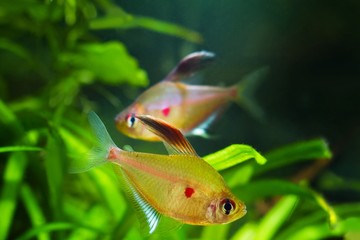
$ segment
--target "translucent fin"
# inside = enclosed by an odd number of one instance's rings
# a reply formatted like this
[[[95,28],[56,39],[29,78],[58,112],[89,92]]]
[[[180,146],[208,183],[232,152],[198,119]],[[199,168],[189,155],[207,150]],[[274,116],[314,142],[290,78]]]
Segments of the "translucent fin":
[[[119,178],[121,186],[130,202],[133,206],[140,223],[140,229],[145,235],[149,235],[153,233],[156,229],[159,223],[161,218],[161,214],[154,209],[138,192],[132,184],[129,178],[125,172],[121,167],[117,165],[113,165],[114,170],[117,174]]]
[[[258,105],[254,99],[254,94],[259,85],[265,78],[269,71],[269,67],[265,65],[265,67],[260,68],[250,73],[244,77],[242,79],[237,86],[237,97],[238,103],[248,110],[253,116],[259,120],[264,120],[264,112],[262,108],[258,106]]]
[[[181,154],[177,151],[178,150],[174,148],[166,142],[163,142],[164,145],[169,155],[176,155]]]
[[[189,134],[191,136],[197,136],[202,137],[207,139],[214,138],[213,136],[209,135],[207,131],[210,127],[219,117],[224,111],[224,109],[227,107],[224,107],[215,112],[202,123],[191,131]]]
[[[198,136],[206,139],[210,139],[211,137],[207,132],[205,128],[199,127],[194,129],[188,134],[191,136]]]
[[[158,225],[153,235],[155,237],[152,239],[173,239],[175,238],[171,235],[176,231],[180,229],[183,225],[183,223],[169,217],[162,215],[161,220]]]
[[[214,60],[215,56],[215,54],[210,52],[204,51],[198,51],[200,52],[195,52],[188,55],[181,60],[177,65],[163,80],[164,81],[180,81],[190,76],[195,72],[207,66],[208,64]]]
[[[180,131],[163,120],[153,117],[149,115],[138,115],[134,116],[143,123],[146,128],[161,138],[168,150],[168,152],[170,148],[174,154],[182,154],[193,155],[197,156],[196,152],[188,141]]]
[[[123,148],[123,150],[130,152],[134,152],[134,149],[129,145],[124,145]]]
[[[95,133],[97,144],[90,152],[87,157],[86,161],[79,161],[75,162],[70,166],[68,171],[71,173],[78,173],[87,171],[94,167],[101,165],[107,162],[107,158],[109,154],[110,148],[117,148],[107,131],[106,128],[101,120],[95,112],[89,112],[88,119],[94,133]]]

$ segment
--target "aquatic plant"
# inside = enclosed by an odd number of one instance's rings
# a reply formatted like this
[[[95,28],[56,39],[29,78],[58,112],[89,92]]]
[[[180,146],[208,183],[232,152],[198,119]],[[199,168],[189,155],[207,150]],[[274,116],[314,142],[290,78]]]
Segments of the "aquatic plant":
[[[0,39],[0,56],[2,63],[0,69],[0,132],[0,171],[1,175],[0,186],[0,239],[141,239],[140,233],[133,212],[120,190],[118,181],[110,169],[106,166],[78,175],[67,174],[69,161],[84,159],[86,153],[93,144],[93,137],[86,120],[86,112],[99,106],[86,95],[85,88],[95,86],[99,95],[106,95],[105,87],[126,84],[136,87],[148,85],[147,74],[127,51],[126,46],[119,41],[103,41],[97,31],[111,28],[123,30],[140,27],[197,42],[201,41],[201,36],[197,33],[176,25],[150,18],[132,15],[107,0],[93,1],[25,1],[15,4],[9,0],[1,0],[0,16],[2,32]],[[250,146],[235,144],[203,157],[222,174],[234,192],[247,203],[248,216],[231,224],[207,227],[185,225],[181,229],[168,233],[171,239],[199,238],[236,239],[314,239],[345,236],[356,239],[360,231],[360,202],[328,203],[319,189],[315,190],[310,184],[309,174],[301,174],[296,177],[290,177],[285,174],[275,174],[305,161],[324,164],[331,160],[331,152],[324,139],[313,139],[282,147],[261,155]],[[327,176],[326,181],[343,185],[344,180],[333,176]],[[263,164],[264,156],[268,163],[259,165],[254,159]],[[358,191],[358,185],[354,183],[352,188]],[[110,102],[113,95],[107,95]]]

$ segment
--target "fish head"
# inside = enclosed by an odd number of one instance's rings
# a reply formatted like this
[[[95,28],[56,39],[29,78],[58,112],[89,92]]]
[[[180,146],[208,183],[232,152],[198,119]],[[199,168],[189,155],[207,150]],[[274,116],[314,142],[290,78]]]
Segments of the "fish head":
[[[132,138],[139,139],[147,140],[152,141],[150,140],[155,140],[156,136],[148,130],[147,130],[145,126],[139,122],[139,121],[136,117],[136,115],[141,114],[143,114],[143,109],[139,104],[135,104],[130,106],[118,114],[115,118],[115,123],[118,130],[124,134]]]
[[[229,193],[224,193],[226,194],[223,194],[219,197],[211,201],[207,208],[206,217],[210,224],[216,224],[227,223],[232,222],[242,217],[247,213],[245,204],[236,198],[233,194]]]

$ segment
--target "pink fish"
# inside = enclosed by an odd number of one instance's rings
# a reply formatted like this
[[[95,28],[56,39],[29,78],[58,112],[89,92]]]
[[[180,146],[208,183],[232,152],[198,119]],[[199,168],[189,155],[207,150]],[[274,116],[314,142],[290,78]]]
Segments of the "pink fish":
[[[101,120],[93,111],[89,115],[89,120],[98,140],[98,144],[93,150],[87,163],[79,168],[71,169],[73,173],[82,172],[103,164],[110,163],[118,176],[123,190],[133,206],[142,226],[145,234],[152,234],[161,222],[171,219],[173,224],[177,226],[183,223],[195,225],[210,225],[230,223],[246,215],[246,205],[234,195],[221,176],[214,168],[201,158],[180,131],[162,120],[146,115],[138,115],[136,118],[142,125],[161,139],[169,152],[169,155],[164,155],[122,150],[115,145]]]
[[[260,116],[261,110],[251,100],[251,93],[256,86],[259,80],[263,78],[266,68],[262,68],[248,75],[238,84],[228,87],[223,87],[196,85],[191,85],[180,82],[208,64],[214,59],[214,54],[209,52],[202,51],[190,54],[180,61],[176,67],[166,76],[164,80],[154,85],[143,93],[129,106],[117,115],[115,119],[117,129],[129,137],[150,141],[160,141],[159,137],[148,130],[141,124],[139,124],[135,116],[144,114],[153,116],[164,120],[178,129],[185,135],[197,135],[207,137],[206,130],[211,123],[221,114],[226,106],[231,102],[236,102],[256,113]]]

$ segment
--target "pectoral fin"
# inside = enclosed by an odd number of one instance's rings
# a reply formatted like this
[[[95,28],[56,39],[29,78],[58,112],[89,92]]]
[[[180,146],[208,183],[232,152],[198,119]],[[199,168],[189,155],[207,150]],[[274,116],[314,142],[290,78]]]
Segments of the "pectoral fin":
[[[203,68],[213,61],[215,57],[215,54],[210,52],[204,51],[198,51],[200,52],[195,52],[188,55],[181,60],[177,65],[163,80],[164,81],[180,81],[188,77],[195,72]]]
[[[149,115],[138,115],[134,116],[141,121],[148,130],[149,130],[161,138],[169,152],[172,154],[184,154],[193,155],[197,156],[197,154],[193,147],[179,130],[161,119],[155,118]]]

